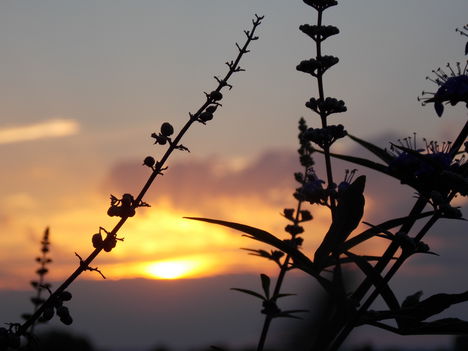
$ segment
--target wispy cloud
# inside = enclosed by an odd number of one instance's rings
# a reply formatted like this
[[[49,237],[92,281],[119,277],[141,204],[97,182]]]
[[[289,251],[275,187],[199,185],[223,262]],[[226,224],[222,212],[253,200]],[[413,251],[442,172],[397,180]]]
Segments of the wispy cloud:
[[[4,144],[50,138],[62,137],[76,134],[79,130],[79,125],[75,120],[58,118],[56,119],[50,119],[33,124],[14,126],[0,128],[0,144]]]

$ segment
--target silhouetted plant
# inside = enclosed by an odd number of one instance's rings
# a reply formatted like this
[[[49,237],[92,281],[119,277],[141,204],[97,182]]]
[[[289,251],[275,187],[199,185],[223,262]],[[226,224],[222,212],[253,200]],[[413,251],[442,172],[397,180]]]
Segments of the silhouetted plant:
[[[455,318],[426,321],[453,305],[468,300],[468,291],[460,294],[440,293],[421,300],[422,290],[399,302],[388,283],[408,258],[416,254],[434,254],[422,240],[432,226],[441,218],[462,220],[461,210],[451,204],[455,196],[466,196],[468,192],[468,165],[465,161],[468,145],[465,141],[468,133],[468,122],[464,125],[455,141],[442,143],[424,140],[425,148],[420,149],[415,135],[392,144],[388,150],[349,134],[342,125],[328,124],[328,117],[333,114],[346,112],[345,101],[326,96],[323,83],[324,75],[340,59],[322,53],[322,43],[330,37],[339,33],[338,27],[323,24],[324,11],[338,4],[333,0],[303,0],[317,11],[316,25],[303,24],[298,28],[315,42],[316,57],[298,63],[297,70],[311,75],[317,82],[318,97],[312,97],[305,105],[319,117],[320,127],[309,128],[302,117],[299,122],[299,154],[303,172],[294,174],[300,186],[294,194],[297,201],[296,209],[284,209],[283,216],[291,222],[284,228],[289,235],[285,240],[260,229],[242,224],[213,219],[189,217],[188,218],[221,225],[243,232],[245,236],[272,246],[273,250],[259,250],[247,249],[251,254],[272,260],[280,267],[273,292],[270,291],[271,278],[261,273],[262,293],[242,288],[234,289],[261,299],[265,318],[257,350],[263,350],[271,321],[278,317],[296,317],[295,311],[282,311],[277,304],[278,298],[289,295],[280,292],[286,272],[292,269],[300,269],[315,278],[327,294],[329,302],[325,313],[320,315],[319,330],[310,330],[309,338],[300,348],[318,351],[336,351],[354,328],[366,324],[403,335],[446,334],[468,334],[468,322]],[[347,170],[343,182],[337,185],[333,172],[332,158],[338,158],[386,174],[415,189],[417,198],[409,214],[377,224],[365,223],[369,228],[359,233],[354,233],[364,215],[366,175],[354,178],[356,170]],[[434,77],[429,79],[439,87],[435,93],[423,92],[422,104],[433,104],[438,117],[442,115],[445,104],[455,105],[460,102],[468,103],[468,68],[458,63],[454,66],[447,64],[447,72],[440,68],[433,71]],[[307,202],[313,205],[326,206],[330,211],[331,223],[312,259],[301,250],[303,228],[300,223],[313,218],[310,212],[302,208]],[[380,163],[368,159],[331,152],[334,142],[346,136],[378,158]],[[354,248],[372,238],[380,238],[389,246],[380,256],[356,254]],[[363,281],[354,290],[346,285],[347,276],[343,266],[352,264],[363,273]],[[314,151],[324,155],[326,175],[322,180],[313,167],[314,163],[311,156]],[[383,298],[389,310],[375,311],[370,309],[378,295]],[[466,25],[459,33],[466,35]],[[423,222],[420,228],[414,225]]]
[[[37,300],[39,306],[35,311],[23,324],[17,323],[10,323],[8,328],[0,328],[0,351],[10,348],[17,349],[20,345],[20,336],[29,336],[28,330],[40,319],[49,320],[56,314],[64,324],[68,325],[72,324],[73,320],[68,309],[63,303],[71,299],[71,294],[66,290],[75,279],[85,271],[97,271],[105,280],[105,277],[99,269],[90,265],[93,261],[102,251],[109,252],[115,247],[118,241],[124,241],[116,235],[129,217],[133,217],[139,207],[145,207],[149,206],[143,198],[155,179],[167,169],[166,163],[174,150],[189,151],[187,147],[180,143],[182,138],[195,121],[204,125],[212,119],[218,108],[222,106],[220,102],[223,98],[222,90],[226,88],[231,89],[232,85],[228,82],[232,75],[245,70],[239,64],[243,55],[249,52],[248,48],[251,42],[259,39],[255,34],[257,28],[263,20],[263,16],[256,15],[252,22],[252,28],[244,31],[246,39],[242,46],[236,43],[238,53],[235,59],[227,62],[228,70],[224,77],[214,77],[217,83],[216,88],[210,92],[205,94],[205,100],[195,113],[189,113],[189,119],[177,133],[169,122],[164,122],[161,126],[159,131],[151,134],[155,144],[168,147],[158,161],[152,156],[147,156],[143,161],[143,165],[151,170],[148,179],[137,196],[127,193],[123,194],[120,198],[114,195],[110,195],[110,206],[107,212],[108,216],[120,218],[113,229],[109,231],[100,226],[98,233],[94,234],[91,239],[94,250],[86,259],[82,259],[80,255],[75,253],[79,260],[79,267],[43,302],[41,298]],[[44,275],[47,270],[44,265],[40,270]]]
[[[52,260],[49,255],[50,247],[50,238],[49,240],[50,232],[48,226],[44,232],[41,242],[41,255],[35,258],[40,267],[35,271],[39,279],[31,281],[31,285],[36,292],[36,293],[32,298],[31,296],[31,301],[34,307],[33,313],[45,302],[43,295],[44,290],[50,292],[51,284],[46,281],[45,277],[49,271],[48,267]],[[27,313],[22,315],[23,319],[27,320],[31,318],[32,314]],[[37,323],[43,323],[48,320],[42,317],[37,320]],[[35,324],[32,324],[30,330],[32,334],[34,330]]]

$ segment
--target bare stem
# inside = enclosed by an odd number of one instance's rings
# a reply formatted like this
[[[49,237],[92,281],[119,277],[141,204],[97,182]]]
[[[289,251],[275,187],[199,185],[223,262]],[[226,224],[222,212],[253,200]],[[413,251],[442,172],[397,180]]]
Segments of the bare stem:
[[[171,143],[165,153],[156,166],[136,198],[134,203],[139,204],[157,176],[161,173],[166,162],[172,153],[178,146],[181,139],[193,123],[198,120],[202,112],[211,104],[216,103],[212,96],[208,93],[206,102],[201,106],[195,114],[191,114],[189,119]],[[50,296],[33,314],[29,319],[18,328],[18,335],[24,335],[29,327],[33,325],[42,314],[47,307],[51,306],[56,297],[62,293],[71,284],[77,279],[79,275],[85,271],[102,250],[102,246],[94,249],[88,257],[80,263],[78,267]],[[236,59],[228,64],[229,70],[223,79],[217,79],[218,85],[215,91],[219,93],[224,86],[229,86],[228,81],[233,74],[244,70],[239,67],[239,63],[243,55],[248,52],[247,48],[251,42],[258,39],[254,34],[264,17],[256,15],[252,22],[252,29],[249,31],[244,31],[247,37],[246,41],[238,53]],[[120,229],[129,217],[123,216],[115,226],[108,234],[108,237],[115,238]]]

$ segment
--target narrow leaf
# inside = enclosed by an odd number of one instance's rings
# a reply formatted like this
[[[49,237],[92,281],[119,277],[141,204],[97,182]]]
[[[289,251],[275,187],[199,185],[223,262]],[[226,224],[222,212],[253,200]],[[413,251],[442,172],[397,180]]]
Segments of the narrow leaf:
[[[346,155],[331,153],[330,154],[332,157],[353,163],[359,165],[375,170],[388,175],[393,176],[390,172],[388,166],[381,164],[375,162],[370,160],[358,157]],[[323,151],[315,149],[313,150],[315,151],[323,154]]]
[[[345,250],[349,250],[359,244],[371,238],[384,231],[387,231],[391,229],[404,224],[409,218],[409,216],[404,216],[406,217],[401,217],[389,220],[374,226],[347,240],[343,245]],[[420,219],[434,214],[434,211],[428,211],[420,214],[415,218]]]
[[[261,299],[264,300],[266,300],[265,297],[258,293],[254,291],[246,289],[236,288],[231,288],[231,290],[233,290],[245,293]]]
[[[381,148],[371,143],[356,137],[350,134],[346,135],[368,150],[379,158],[383,161],[388,164],[394,159],[394,157],[384,149]]]
[[[277,299],[279,298],[291,296],[295,296],[298,294],[290,293],[282,293],[284,294],[279,294],[277,295]]]
[[[267,275],[263,274],[260,275],[263,290],[265,294],[266,299],[269,300],[270,298],[270,279]]]
[[[207,222],[231,228],[245,233],[247,237],[260,241],[275,247],[291,256],[293,258],[295,266],[308,273],[320,280],[320,277],[313,262],[310,259],[297,249],[291,246],[282,240],[279,239],[273,235],[263,230],[253,227],[233,222],[205,218],[195,217],[183,217],[189,219]],[[321,282],[326,284],[322,278]]]
[[[400,310],[400,305],[393,292],[385,281],[377,271],[363,258],[348,251],[344,253],[349,257],[353,259],[356,264],[363,272],[376,288],[376,289],[380,289],[380,294],[388,306],[392,311],[396,311]]]
[[[295,314],[293,313],[297,313],[310,312],[307,310],[289,310],[287,311],[283,311],[274,316],[276,317],[283,318],[284,318],[302,319],[301,317],[293,315]]]

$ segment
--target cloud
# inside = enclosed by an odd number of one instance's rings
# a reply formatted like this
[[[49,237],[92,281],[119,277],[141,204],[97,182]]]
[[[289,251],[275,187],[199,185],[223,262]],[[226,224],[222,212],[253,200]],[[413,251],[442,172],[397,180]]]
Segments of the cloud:
[[[56,119],[51,119],[32,124],[0,128],[0,144],[5,144],[28,141],[51,138],[62,137],[76,134],[79,130],[79,125],[75,120],[69,119],[58,118]]]
[[[277,207],[285,206],[285,196],[289,196],[286,201],[293,200],[292,194],[296,185],[292,172],[300,168],[295,151],[268,150],[251,160],[242,162],[238,160],[231,162],[214,157],[208,158],[192,158],[183,162],[169,163],[169,168],[161,178],[157,179],[147,198],[151,201],[156,201],[161,198],[168,198],[179,207],[188,209],[215,202],[222,199],[260,198],[264,202]],[[129,192],[136,195],[150,173],[147,167],[142,167],[138,160],[119,162],[112,167],[104,182],[105,191],[115,191],[119,193]]]

